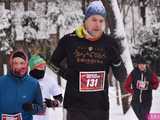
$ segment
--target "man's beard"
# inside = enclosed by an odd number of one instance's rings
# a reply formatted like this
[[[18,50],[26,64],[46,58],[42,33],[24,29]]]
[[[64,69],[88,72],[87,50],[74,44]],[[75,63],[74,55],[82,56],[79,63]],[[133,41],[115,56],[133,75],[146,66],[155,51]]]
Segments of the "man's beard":
[[[24,68],[20,69],[13,69],[12,72],[14,76],[22,78],[23,77],[27,74],[27,68]]]

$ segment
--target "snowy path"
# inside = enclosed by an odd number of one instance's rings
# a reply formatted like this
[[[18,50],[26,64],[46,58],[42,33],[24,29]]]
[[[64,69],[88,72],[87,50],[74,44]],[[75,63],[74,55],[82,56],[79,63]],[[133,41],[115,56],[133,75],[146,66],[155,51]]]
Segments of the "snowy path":
[[[116,103],[116,99],[115,97],[116,95],[115,88],[110,87],[109,89],[110,105],[110,120],[137,120],[137,119],[131,107],[130,108],[128,111],[125,115],[123,115],[122,110],[121,104],[119,107]],[[154,90],[153,93],[153,98],[151,112],[149,113],[160,113],[160,85],[158,89],[159,90]],[[63,109],[64,108],[60,107],[53,110],[51,108],[49,112],[50,117],[49,117],[50,119],[48,120],[66,120],[64,119],[63,118]],[[47,69],[47,74],[52,74],[56,81],[57,77],[51,70]],[[64,80],[62,80],[62,92],[64,93],[66,81]],[[6,69],[6,67],[4,64],[4,68]]]

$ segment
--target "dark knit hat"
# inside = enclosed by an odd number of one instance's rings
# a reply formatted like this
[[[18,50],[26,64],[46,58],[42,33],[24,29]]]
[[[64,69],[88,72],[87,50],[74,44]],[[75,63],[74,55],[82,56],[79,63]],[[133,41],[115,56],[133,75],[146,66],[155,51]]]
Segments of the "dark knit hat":
[[[137,59],[137,64],[146,64],[146,61],[144,57],[143,56],[139,56]]]
[[[12,59],[16,57],[19,57],[25,60],[26,60],[26,56],[23,52],[19,51],[18,51],[14,53],[12,57]]]
[[[86,9],[85,12],[85,20],[89,17],[93,15],[101,15],[103,17],[107,16],[106,15],[106,11],[101,1],[93,1],[93,3],[92,1]]]
[[[23,50],[19,50],[14,52],[10,55],[9,62],[9,69],[12,74],[17,77],[20,78],[24,77],[27,73],[28,69],[28,57],[24,51]],[[25,62],[24,65],[19,68],[15,68],[15,66],[13,64],[13,59],[17,57],[21,57],[20,58],[24,59]]]

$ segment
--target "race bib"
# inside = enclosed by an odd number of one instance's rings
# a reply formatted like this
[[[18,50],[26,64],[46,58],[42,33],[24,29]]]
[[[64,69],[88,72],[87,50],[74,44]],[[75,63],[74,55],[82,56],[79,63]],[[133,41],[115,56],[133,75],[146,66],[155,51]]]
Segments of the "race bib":
[[[148,90],[149,81],[148,83],[148,81],[144,81],[138,80],[136,85],[137,89],[142,90]]]
[[[2,114],[2,120],[22,120],[22,114],[20,113],[19,113],[12,115],[6,114]]]
[[[79,77],[79,88],[80,92],[89,92],[100,91],[104,90],[105,75],[105,71],[96,71],[92,72],[80,72]]]

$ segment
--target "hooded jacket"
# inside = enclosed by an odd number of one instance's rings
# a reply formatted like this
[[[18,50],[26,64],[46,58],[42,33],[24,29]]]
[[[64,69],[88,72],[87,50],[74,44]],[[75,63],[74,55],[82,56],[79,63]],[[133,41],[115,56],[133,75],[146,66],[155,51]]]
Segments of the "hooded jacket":
[[[0,119],[2,115],[3,114],[7,114],[11,115],[19,113],[23,114],[22,115],[22,119],[25,120],[32,120],[32,115],[43,111],[43,107],[42,96],[40,88],[40,86],[37,80],[28,75],[26,75],[22,77],[18,77],[13,74],[10,71],[8,74],[0,77]],[[34,108],[32,112],[28,112],[24,111],[22,107],[25,102],[31,102],[34,104]]]
[[[125,89],[128,93],[132,93],[133,95],[132,101],[139,102],[148,102],[146,101],[151,102],[152,100],[152,89],[157,89],[159,84],[159,82],[156,74],[150,70],[148,68],[147,70],[143,72],[141,71],[137,68],[135,68],[131,73],[128,78],[125,82]],[[140,86],[141,82],[145,84],[145,86],[144,88],[141,84]]]

